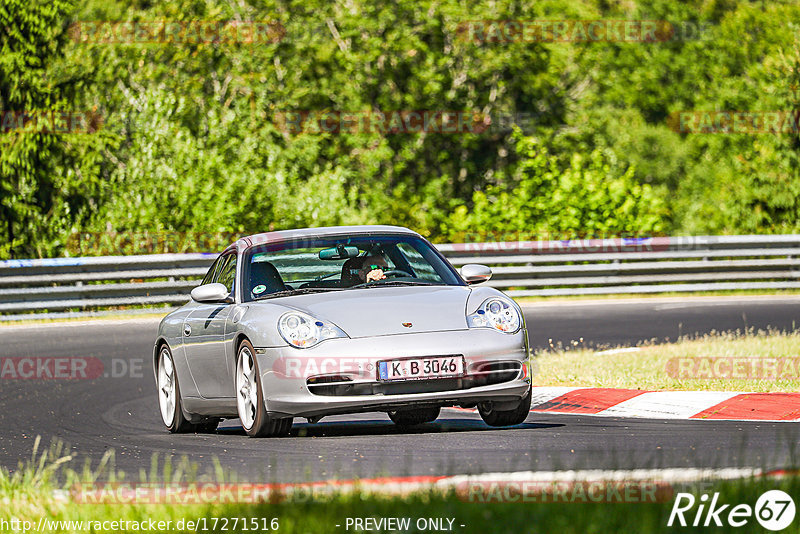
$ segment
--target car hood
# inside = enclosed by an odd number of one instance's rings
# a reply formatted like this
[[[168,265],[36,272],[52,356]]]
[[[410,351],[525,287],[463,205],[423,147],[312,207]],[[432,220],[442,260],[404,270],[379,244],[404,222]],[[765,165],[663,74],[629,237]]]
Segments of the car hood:
[[[471,289],[464,286],[428,286],[424,287],[407,287],[365,288],[295,296],[282,299],[284,305],[308,313],[317,318],[333,322],[353,338],[450,330],[467,330],[466,308]]]

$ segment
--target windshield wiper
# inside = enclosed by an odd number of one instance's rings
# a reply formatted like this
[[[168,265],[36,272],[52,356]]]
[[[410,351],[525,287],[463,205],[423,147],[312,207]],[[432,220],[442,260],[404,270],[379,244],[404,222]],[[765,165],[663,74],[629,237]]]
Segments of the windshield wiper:
[[[313,293],[320,292],[341,290],[343,288],[329,287],[309,287],[307,288],[287,289],[255,298],[252,300],[261,300],[279,297]]]

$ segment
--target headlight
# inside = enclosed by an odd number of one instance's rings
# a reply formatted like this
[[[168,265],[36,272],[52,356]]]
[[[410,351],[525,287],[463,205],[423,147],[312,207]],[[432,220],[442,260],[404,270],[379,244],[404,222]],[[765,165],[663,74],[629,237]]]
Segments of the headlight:
[[[349,337],[340,328],[331,323],[322,321],[311,316],[300,312],[288,312],[280,317],[278,324],[278,329],[284,340],[292,346],[299,348],[308,348],[318,344],[327,339]]]
[[[505,299],[499,298],[490,298],[482,303],[476,312],[467,316],[467,320],[469,328],[489,328],[506,333],[515,333],[520,329],[522,322],[521,315],[515,305]]]

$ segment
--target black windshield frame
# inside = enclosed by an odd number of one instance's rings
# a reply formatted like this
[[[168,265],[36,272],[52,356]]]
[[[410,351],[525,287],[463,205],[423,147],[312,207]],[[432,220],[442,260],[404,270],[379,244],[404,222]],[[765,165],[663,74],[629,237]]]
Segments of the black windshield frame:
[[[254,245],[245,250],[242,256],[242,284],[250,278],[250,269],[254,255],[272,252],[278,252],[298,249],[317,248],[321,249],[333,247],[339,244],[359,246],[362,250],[371,246],[396,245],[400,243],[408,243],[422,255],[441,279],[441,283],[424,284],[434,286],[467,286],[457,271],[443,255],[429,242],[420,236],[402,233],[380,232],[381,233],[347,234],[339,234],[304,237]],[[250,302],[258,299],[246,287],[241,286],[242,302]],[[359,287],[341,287],[340,290],[357,290]],[[398,284],[390,284],[386,287],[398,287]]]

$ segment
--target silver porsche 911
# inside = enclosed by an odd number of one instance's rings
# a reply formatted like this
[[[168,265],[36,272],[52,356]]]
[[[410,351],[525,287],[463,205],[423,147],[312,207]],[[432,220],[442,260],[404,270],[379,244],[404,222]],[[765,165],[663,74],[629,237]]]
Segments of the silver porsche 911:
[[[469,263],[457,271],[428,241],[409,229],[389,226],[353,226],[273,232],[242,238],[224,250],[212,265],[201,284],[191,292],[191,301],[162,319],[154,347],[153,362],[162,419],[170,432],[212,431],[222,419],[238,417],[250,437],[287,435],[296,416],[314,423],[326,415],[382,411],[401,427],[434,421],[445,406],[476,407],[484,421],[493,427],[522,424],[530,410],[531,384],[528,367],[528,343],[523,314],[516,303],[494,288],[476,286],[492,277],[490,268]]]

